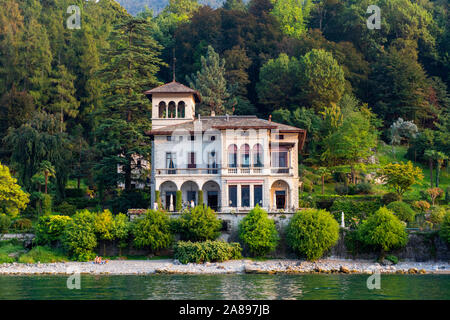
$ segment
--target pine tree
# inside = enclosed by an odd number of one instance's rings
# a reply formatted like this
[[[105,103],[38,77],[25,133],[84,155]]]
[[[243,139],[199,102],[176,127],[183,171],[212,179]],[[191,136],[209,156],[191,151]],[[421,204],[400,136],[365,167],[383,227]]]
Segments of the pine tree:
[[[219,54],[215,52],[212,46],[208,46],[206,57],[204,56],[201,57],[201,70],[187,79],[191,87],[199,91],[202,97],[202,101],[197,109],[200,114],[208,115],[213,111],[217,114],[223,114],[228,111],[226,108],[227,101],[230,96],[227,87],[227,82],[225,78],[225,59],[220,59]]]
[[[156,75],[163,63],[159,57],[161,47],[150,35],[150,23],[142,18],[130,18],[116,26],[111,38],[111,48],[105,51],[105,66],[102,70],[103,82],[107,84],[104,94],[104,108],[98,114],[99,123],[96,135],[98,141],[97,148],[103,158],[97,167],[97,180],[105,187],[116,185],[120,181],[124,181],[126,190],[131,190],[131,174],[136,165],[133,158],[136,154],[146,158],[149,154],[149,138],[144,135],[144,131],[150,129],[151,114],[148,101],[143,92],[159,84]],[[110,168],[117,168],[118,164],[122,167],[123,175],[111,175]]]
[[[52,86],[50,90],[51,94],[51,98],[49,108],[54,114],[59,114],[61,123],[60,128],[62,133],[64,126],[64,114],[73,118],[77,116],[80,103],[79,102],[76,97],[76,91],[74,85],[75,76],[68,71],[64,65],[59,65],[56,71],[54,71],[53,76],[51,80]]]

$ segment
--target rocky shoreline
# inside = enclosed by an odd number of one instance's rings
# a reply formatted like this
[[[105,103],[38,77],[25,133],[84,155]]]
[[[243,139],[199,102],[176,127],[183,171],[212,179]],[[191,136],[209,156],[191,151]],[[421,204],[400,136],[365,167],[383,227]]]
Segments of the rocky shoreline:
[[[260,261],[245,260],[236,260],[219,263],[190,264],[182,265],[176,260],[114,260],[102,265],[94,264],[90,262],[71,262],[26,264],[14,263],[0,264],[0,275],[45,275],[72,274],[76,272],[83,274],[106,275],[136,275],[159,274],[276,274],[330,273],[355,274],[371,274],[377,272],[388,274],[450,274],[450,262],[400,262],[396,265],[384,265],[365,260],[349,260],[328,258],[312,262],[301,260],[292,260],[284,259]]]

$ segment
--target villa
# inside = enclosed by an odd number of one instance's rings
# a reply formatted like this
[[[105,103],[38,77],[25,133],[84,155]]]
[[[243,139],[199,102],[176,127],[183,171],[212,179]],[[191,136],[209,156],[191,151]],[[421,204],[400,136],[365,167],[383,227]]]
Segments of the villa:
[[[195,107],[201,100],[200,93],[178,82],[173,81],[145,92],[152,103],[152,130],[145,133],[152,138],[151,173],[150,183],[152,192],[152,203],[156,202],[156,190],[159,191],[162,206],[171,211],[175,210],[177,191],[181,191],[183,207],[198,203],[200,191],[203,195],[203,203],[220,212],[245,212],[257,205],[269,211],[280,211],[291,212],[298,209],[298,153],[303,147],[306,137],[306,131],[302,129],[251,116],[239,116],[231,115],[217,116],[212,112],[211,116],[195,116]]]

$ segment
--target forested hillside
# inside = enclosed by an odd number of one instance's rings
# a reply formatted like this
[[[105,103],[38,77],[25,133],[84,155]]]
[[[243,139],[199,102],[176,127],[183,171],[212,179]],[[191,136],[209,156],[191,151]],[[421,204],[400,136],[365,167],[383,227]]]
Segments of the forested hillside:
[[[146,7],[154,12],[154,14],[158,14],[168,5],[169,1],[167,0],[118,0],[116,1],[127,10],[130,14],[135,15],[141,12],[145,11]],[[222,6],[224,0],[200,0],[199,3],[210,6],[210,7],[215,8]]]
[[[132,154],[150,155],[149,138],[142,133],[151,127],[149,102],[142,92],[172,79],[173,51],[176,57],[176,79],[200,91],[204,98],[197,111],[208,115],[214,107],[216,114],[253,114],[306,129],[308,133],[306,146],[299,156],[305,170],[342,167],[357,176],[359,159],[372,156],[379,141],[408,147],[406,157],[424,164],[445,165],[450,154],[449,82],[450,68],[450,42],[448,0],[324,0],[318,1],[252,0],[246,5],[240,0],[226,0],[223,7],[216,9],[198,4],[195,0],[172,0],[155,17],[148,9],[134,17],[115,1],[53,0],[0,0],[0,161],[11,169],[21,186],[34,197],[32,203],[39,203],[45,183],[56,204],[64,200],[67,186],[87,188],[95,203],[117,205],[117,184],[124,181],[127,192],[131,192],[131,170],[141,165],[133,161]],[[81,8],[81,29],[67,29],[67,7],[75,4]],[[366,21],[370,15],[365,12],[370,4],[381,7],[381,29],[368,29]],[[120,210],[139,205],[144,196],[138,196],[126,203],[122,200]],[[125,172],[117,173],[117,165],[123,166]],[[148,177],[144,171],[142,181]]]

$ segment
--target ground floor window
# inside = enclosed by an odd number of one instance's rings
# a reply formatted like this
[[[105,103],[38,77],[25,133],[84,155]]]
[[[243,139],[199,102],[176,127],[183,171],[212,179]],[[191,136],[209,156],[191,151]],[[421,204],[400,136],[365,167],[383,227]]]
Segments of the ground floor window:
[[[237,207],[237,186],[235,185],[231,185],[228,187],[229,199],[229,206],[232,207]]]
[[[262,185],[254,185],[253,189],[254,193],[254,206],[259,205],[261,208],[263,205],[262,196],[262,192],[263,190]]]
[[[249,207],[250,205],[250,186],[248,185],[242,185],[241,188],[241,206],[244,207]]]

